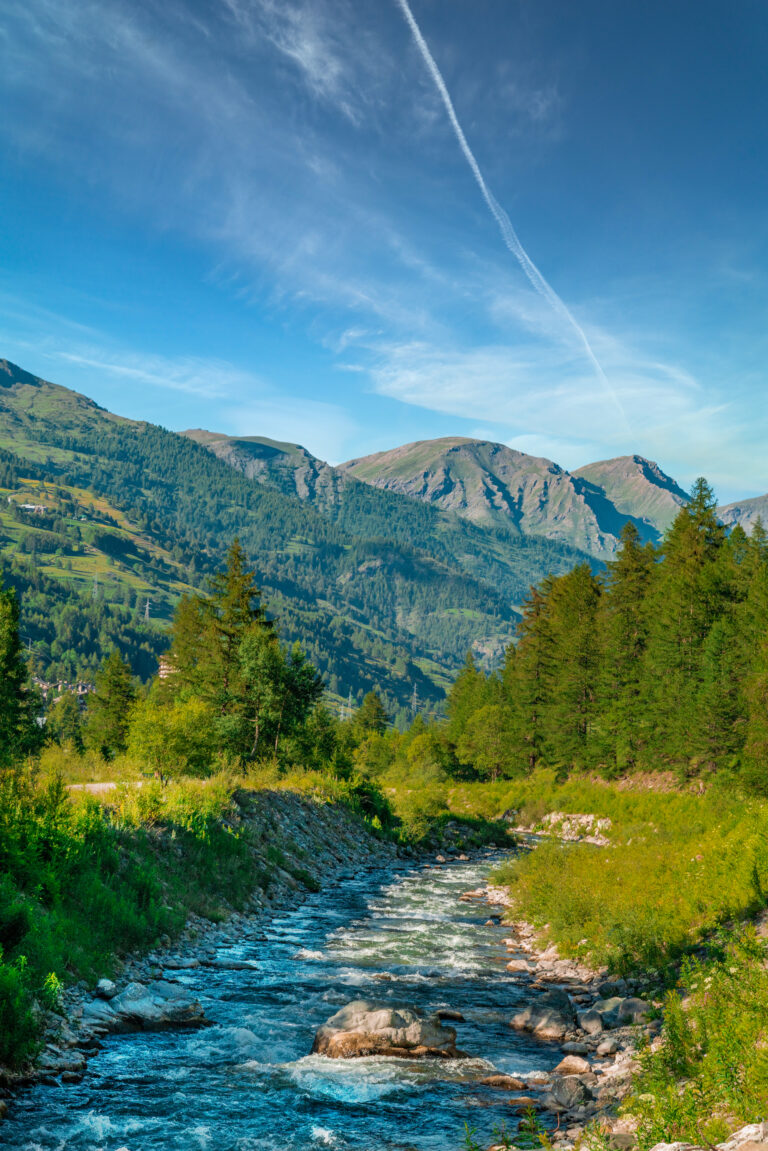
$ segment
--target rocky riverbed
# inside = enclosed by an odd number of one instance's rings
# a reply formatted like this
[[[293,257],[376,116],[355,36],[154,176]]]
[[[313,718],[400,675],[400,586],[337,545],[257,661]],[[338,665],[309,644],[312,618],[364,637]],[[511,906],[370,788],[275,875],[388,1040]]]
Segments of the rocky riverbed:
[[[18,1081],[3,1132],[5,1146],[46,1151],[148,1151],[217,1145],[217,1151],[290,1151],[327,1145],[351,1151],[443,1151],[459,1147],[465,1121],[483,1146],[505,1147],[499,1132],[513,1138],[519,1118],[533,1110],[555,1146],[567,1150],[597,1121],[616,1151],[635,1145],[631,1123],[616,1119],[616,1108],[629,1090],[639,1040],[658,1043],[659,1022],[645,982],[615,980],[539,947],[532,927],[512,921],[505,892],[487,885],[495,854],[440,853],[427,862],[401,859],[392,846],[366,834],[342,811],[279,794],[269,815],[272,845],[281,844],[272,882],[255,892],[251,907],[219,923],[192,918],[182,938],[147,955],[129,957],[118,977],[66,993],[66,1019],[55,1015],[38,1070]],[[311,892],[296,876],[305,873],[322,892]]]

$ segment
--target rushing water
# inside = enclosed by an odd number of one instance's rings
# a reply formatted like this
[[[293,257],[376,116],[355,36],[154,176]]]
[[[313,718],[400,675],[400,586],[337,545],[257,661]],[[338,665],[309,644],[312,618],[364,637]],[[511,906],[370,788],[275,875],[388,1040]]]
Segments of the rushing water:
[[[486,926],[488,905],[459,901],[459,894],[484,882],[491,860],[433,868],[401,867],[352,875],[271,922],[264,940],[220,947],[218,958],[254,961],[250,970],[193,969],[177,976],[200,997],[214,1026],[207,1029],[110,1037],[90,1063],[81,1085],[38,1086],[19,1095],[0,1131],[0,1145],[28,1151],[289,1151],[328,1147],[344,1151],[454,1151],[462,1146],[465,1120],[490,1139],[494,1125],[516,1123],[502,1093],[478,1083],[492,1072],[517,1073],[551,1069],[560,1057],[558,1049],[513,1032],[508,1021],[526,992],[505,969],[504,927]],[[459,1047],[473,1055],[471,1060],[328,1059],[310,1054],[315,1030],[343,1004],[357,998],[407,1002],[428,1012],[447,1007],[462,1012],[467,1022],[456,1024]]]

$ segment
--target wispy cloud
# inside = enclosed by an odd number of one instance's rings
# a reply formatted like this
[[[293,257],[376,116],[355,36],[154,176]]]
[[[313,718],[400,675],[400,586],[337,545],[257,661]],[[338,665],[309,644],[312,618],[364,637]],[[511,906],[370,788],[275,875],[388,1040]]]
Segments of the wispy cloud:
[[[60,350],[53,356],[62,361],[153,388],[167,389],[210,399],[217,399],[238,394],[244,389],[263,389],[265,385],[259,378],[222,361],[191,357],[174,358],[125,352],[121,355],[109,354],[98,348],[78,351]]]
[[[507,212],[503,209],[490,189],[466,137],[441,72],[412,13],[408,0],[396,0],[412,33],[414,40],[439,93],[456,139],[485,202],[500,231],[504,243],[516,260],[536,293],[545,300],[571,337],[575,335],[602,385],[609,401],[626,426],[626,418],[619,397],[608,378],[583,327],[562,299],[548,282],[521,242]]]
[[[668,465],[674,460],[684,482],[705,470],[726,485],[736,481],[737,444],[741,444],[740,469],[749,468],[755,485],[768,484],[768,465],[758,437],[748,444],[737,411],[679,367],[659,359],[649,360],[629,344],[597,331],[592,334],[615,383],[631,431],[617,423],[612,405],[607,404],[601,387],[572,353],[534,341],[511,346],[500,344],[465,349],[414,342],[369,347],[372,360],[366,363],[375,390],[385,396],[496,429],[495,437],[532,454],[544,454],[571,468],[599,457],[640,452]]]

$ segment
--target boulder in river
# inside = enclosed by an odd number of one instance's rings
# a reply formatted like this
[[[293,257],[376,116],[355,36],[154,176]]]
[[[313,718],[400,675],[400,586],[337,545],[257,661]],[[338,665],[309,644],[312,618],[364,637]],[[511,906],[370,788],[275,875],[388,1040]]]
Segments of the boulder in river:
[[[129,1032],[159,1030],[175,1027],[199,1027],[207,1024],[200,1003],[181,987],[166,981],[157,981],[147,986],[137,982],[130,983],[118,994],[108,1001],[97,998],[86,1004],[83,1010],[83,1019],[86,1023],[110,1032]]]
[[[413,1006],[358,1000],[347,1004],[317,1030],[312,1052],[332,1058],[354,1058],[363,1056],[466,1058],[466,1053],[456,1050],[456,1030],[443,1026],[438,1019],[425,1017]]]
[[[567,993],[554,989],[540,995],[522,1011],[517,1013],[511,1020],[511,1026],[517,1030],[529,1031],[541,1039],[562,1039],[566,1033],[574,1027],[575,1017],[573,1006]]]

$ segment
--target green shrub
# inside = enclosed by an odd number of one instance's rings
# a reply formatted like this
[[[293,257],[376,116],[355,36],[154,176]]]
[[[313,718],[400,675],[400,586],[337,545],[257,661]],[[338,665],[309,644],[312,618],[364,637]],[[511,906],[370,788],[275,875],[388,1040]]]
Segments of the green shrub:
[[[19,960],[12,964],[3,962],[0,955],[0,1064],[18,1066],[34,1055],[38,1048],[38,1027],[32,1008],[33,1003],[26,965]]]

